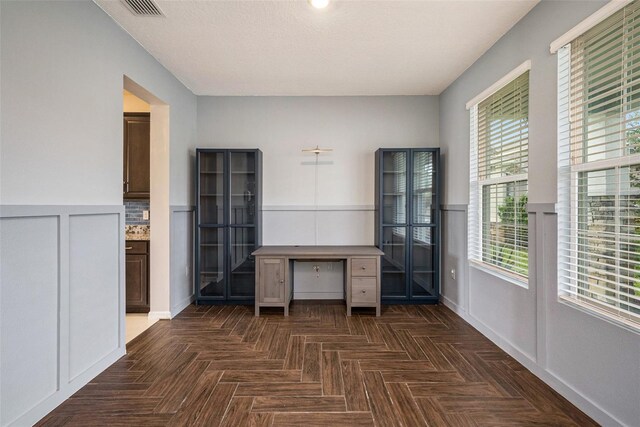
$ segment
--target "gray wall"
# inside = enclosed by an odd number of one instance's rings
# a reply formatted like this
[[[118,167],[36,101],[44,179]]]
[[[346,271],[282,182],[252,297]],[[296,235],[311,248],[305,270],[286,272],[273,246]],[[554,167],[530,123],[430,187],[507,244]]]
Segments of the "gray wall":
[[[640,391],[640,336],[558,302],[556,272],[556,218],[553,205],[556,200],[556,145],[557,115],[556,102],[557,58],[549,53],[549,44],[606,3],[595,2],[542,2],[537,6],[444,92],[440,98],[440,136],[445,172],[443,252],[443,297],[445,302],[537,374],[601,423],[608,425],[636,425],[640,417],[639,395]],[[466,255],[466,206],[468,202],[469,150],[469,113],[465,108],[466,103],[527,59],[532,61],[530,84],[529,198],[530,280],[527,290],[469,266]],[[452,268],[459,273],[454,281],[449,273]]]
[[[387,96],[383,97],[198,97],[198,146],[203,147],[235,147],[258,148],[263,151],[264,170],[263,174],[264,244],[373,244],[374,164],[374,151],[381,147],[438,147],[438,98],[431,96]],[[317,204],[322,212],[315,213],[315,156],[301,150],[317,146],[334,149],[331,153],[320,154],[318,170],[318,191]]]
[[[122,204],[122,136],[123,80],[124,74],[170,105],[171,199],[176,205],[188,205],[192,179],[189,174],[190,155],[196,139],[196,97],[92,2],[22,2],[2,1],[0,5],[1,140],[0,167],[0,221],[2,266],[0,296],[2,305],[0,383],[0,424],[31,425],[124,353],[123,319],[124,210]],[[184,284],[189,278],[190,253],[172,258],[181,264],[171,290],[171,306],[177,308],[190,298]],[[176,216],[175,227],[189,227],[189,214]],[[181,251],[189,242],[181,234],[173,246]]]
[[[321,167],[318,204],[322,206],[335,205],[372,205],[374,200],[373,178],[375,149],[382,147],[438,147],[438,96],[383,96],[379,97],[198,97],[198,147],[239,147],[260,148],[264,154],[264,206],[314,205],[313,190],[314,166],[301,163],[315,160],[313,154],[302,154],[301,149],[317,146],[332,148],[334,152],[321,155],[321,159],[334,163]]]
[[[231,147],[260,148],[263,152],[263,206],[263,245],[370,245],[374,243],[374,151],[382,147],[437,147],[439,142],[438,129],[438,96],[383,96],[379,97],[198,97],[198,147]],[[341,272],[328,263],[321,263],[320,278],[311,270],[311,263],[296,263],[295,298],[333,299],[340,296]],[[320,154],[318,170],[318,210],[315,206],[315,156],[301,150],[317,146],[334,149],[331,153]]]

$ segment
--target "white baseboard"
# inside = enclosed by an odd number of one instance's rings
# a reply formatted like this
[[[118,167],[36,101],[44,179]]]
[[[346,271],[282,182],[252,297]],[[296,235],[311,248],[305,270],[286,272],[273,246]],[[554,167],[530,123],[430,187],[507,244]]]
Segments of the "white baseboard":
[[[443,295],[440,295],[440,299],[444,304],[446,306],[449,308],[461,317],[465,318],[466,314],[466,310],[462,307],[449,298]]]
[[[293,300],[327,300],[344,299],[344,292],[294,292]]]
[[[173,318],[186,308],[194,301],[195,301],[195,297],[194,293],[177,304],[174,305],[171,309],[170,318]]]
[[[601,408],[589,399],[583,396],[554,373],[544,368],[537,364],[535,358],[528,355],[512,344],[478,319],[466,312],[466,310],[448,298],[442,297],[441,299],[444,305],[449,308],[461,317],[477,330],[520,363],[540,379],[601,425],[608,426],[624,426],[624,424],[618,420],[612,415]]]
[[[173,317],[172,316],[170,311],[152,311],[148,313],[148,319],[152,321],[159,320],[169,320]]]

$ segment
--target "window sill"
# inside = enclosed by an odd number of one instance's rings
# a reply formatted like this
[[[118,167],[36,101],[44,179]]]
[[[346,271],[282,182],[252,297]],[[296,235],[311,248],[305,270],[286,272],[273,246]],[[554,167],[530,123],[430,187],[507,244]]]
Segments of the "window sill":
[[[573,297],[564,295],[558,295],[558,302],[562,304],[584,313],[587,315],[597,318],[611,324],[636,334],[640,335],[640,325],[630,321],[628,321],[608,312],[604,309],[598,308],[596,305],[583,302]]]
[[[505,281],[525,289],[529,289],[528,279],[522,278],[515,275],[510,274],[503,270],[475,260],[469,260],[470,266],[474,268],[482,271],[489,274],[497,277]]]

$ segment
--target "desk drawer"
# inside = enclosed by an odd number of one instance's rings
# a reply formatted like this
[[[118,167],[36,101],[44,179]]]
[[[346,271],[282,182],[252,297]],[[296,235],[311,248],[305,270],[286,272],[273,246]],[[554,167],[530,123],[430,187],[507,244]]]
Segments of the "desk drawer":
[[[375,304],[377,300],[376,295],[376,278],[352,278],[352,291],[351,299],[352,303],[370,303]]]
[[[377,268],[376,258],[355,258],[351,260],[351,277],[375,277],[378,275]]]

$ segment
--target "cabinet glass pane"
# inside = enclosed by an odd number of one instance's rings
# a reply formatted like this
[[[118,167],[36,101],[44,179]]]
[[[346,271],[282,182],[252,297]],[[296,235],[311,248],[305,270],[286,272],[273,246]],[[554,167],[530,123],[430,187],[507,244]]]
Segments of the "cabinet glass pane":
[[[200,192],[200,211],[199,209],[200,224],[224,224],[224,218],[223,214],[224,192],[224,153],[200,153],[200,174],[199,178]]]
[[[382,179],[382,199],[383,211],[382,220],[384,224],[405,224],[407,219],[406,214],[407,168],[407,154],[404,152],[383,152]]]
[[[412,201],[413,217],[413,222],[420,224],[428,224],[433,222],[433,210],[435,202],[434,181],[434,168],[433,153],[429,152],[414,152],[413,163],[413,197]]]
[[[199,282],[200,296],[206,296],[223,297],[224,295],[224,229],[222,228],[200,228],[200,251],[199,266],[200,272]]]
[[[230,152],[230,224],[255,224],[256,204],[256,152]]]
[[[255,259],[251,254],[255,249],[255,227],[230,227],[230,255],[231,261],[230,284],[230,297],[253,297],[255,293]]]
[[[412,240],[412,266],[413,268],[411,276],[411,292],[413,297],[423,297],[436,296],[435,269],[435,248],[434,239],[435,227],[413,227]]]
[[[405,267],[406,249],[405,239],[407,227],[383,227],[383,235],[382,250],[385,254],[382,258],[382,268],[381,291],[382,297],[401,297],[406,296],[406,271]]]

